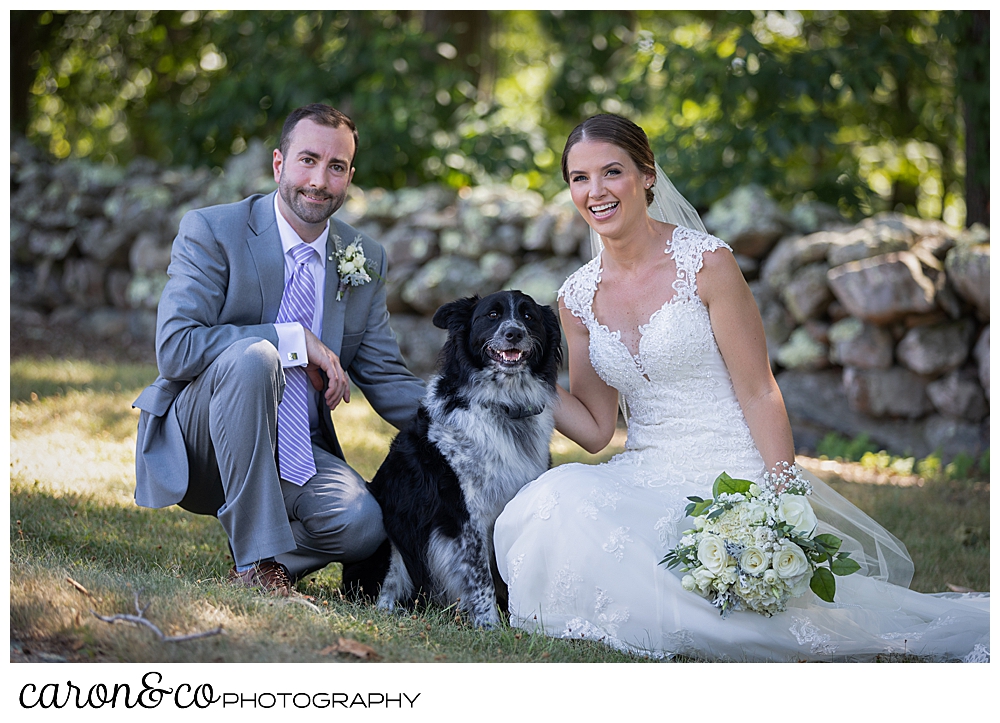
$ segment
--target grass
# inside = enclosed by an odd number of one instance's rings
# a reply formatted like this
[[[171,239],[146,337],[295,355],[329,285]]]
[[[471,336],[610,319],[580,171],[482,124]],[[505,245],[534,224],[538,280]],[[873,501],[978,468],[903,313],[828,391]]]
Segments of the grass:
[[[300,597],[282,601],[227,587],[223,580],[230,564],[225,537],[217,521],[174,508],[150,510],[137,507],[132,500],[136,412],[129,407],[141,388],[156,376],[153,366],[108,366],[79,361],[16,359],[11,362],[10,443],[10,619],[12,659],[124,662],[325,662],[363,660],[398,662],[617,662],[642,661],[593,642],[556,640],[507,628],[486,632],[475,630],[451,609],[430,608],[402,618],[344,600],[338,591],[340,567],[334,564],[299,583]],[[943,591],[949,585],[989,590],[989,483],[982,475],[918,477],[879,472],[866,483],[862,467],[859,477],[851,482],[825,473],[839,491],[882,522],[908,545],[918,570],[912,587],[924,591]],[[367,479],[374,475],[395,430],[377,417],[360,394],[334,413],[347,457]],[[178,644],[161,642],[146,628],[102,623],[90,611],[106,616],[134,612],[137,592],[148,618],[167,635],[184,635],[222,626],[226,634]],[[558,434],[552,442],[554,463],[602,461],[623,446],[622,433],[602,455],[590,455]]]

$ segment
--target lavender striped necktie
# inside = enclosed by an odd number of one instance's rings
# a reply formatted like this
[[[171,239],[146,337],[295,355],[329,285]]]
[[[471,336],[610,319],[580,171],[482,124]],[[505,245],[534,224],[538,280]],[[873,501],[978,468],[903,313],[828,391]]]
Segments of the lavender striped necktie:
[[[311,386],[304,367],[284,367],[285,385],[282,400],[278,408],[278,461],[281,478],[300,486],[304,484],[317,472],[311,448],[308,409],[309,390]],[[290,250],[296,264],[285,286],[276,322],[300,322],[305,329],[311,329],[315,307],[315,281],[308,262],[315,251],[303,242]]]

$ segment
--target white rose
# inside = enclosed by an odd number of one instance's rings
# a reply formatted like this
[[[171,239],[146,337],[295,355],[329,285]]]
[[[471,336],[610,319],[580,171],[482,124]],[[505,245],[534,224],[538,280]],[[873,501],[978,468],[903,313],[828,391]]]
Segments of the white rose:
[[[761,491],[760,487],[754,483],[751,483],[748,492],[753,497],[757,497],[760,495]]]
[[[777,512],[779,519],[792,525],[795,533],[802,535],[809,535],[816,529],[817,519],[807,498],[803,495],[787,494],[781,494],[779,499]]]
[[[738,578],[737,566],[734,564],[730,564],[718,575],[718,579],[728,585],[734,584]]]
[[[697,584],[694,577],[689,574],[682,577],[681,582],[682,588],[688,591],[693,591],[697,588]]]
[[[776,583],[778,579],[777,574],[774,569],[770,568],[765,570],[763,575],[763,579],[766,584],[772,585]]]
[[[693,571],[693,577],[697,586],[703,595],[711,588],[711,587],[716,577],[709,571],[703,567]]]
[[[715,575],[717,575],[725,569],[729,558],[722,541],[714,535],[709,534],[705,534],[700,541],[697,554],[699,560],[702,564],[707,569]]]
[[[768,560],[764,551],[756,547],[748,547],[740,556],[739,562],[740,566],[745,572],[756,575],[762,573],[768,566]]]
[[[747,503],[746,510],[746,514],[749,521],[754,524],[759,524],[765,521],[767,514],[766,508],[761,504],[755,502]]]
[[[773,566],[778,576],[786,580],[801,575],[809,570],[809,564],[805,555],[799,547],[793,543],[784,543],[774,555],[773,562]]]

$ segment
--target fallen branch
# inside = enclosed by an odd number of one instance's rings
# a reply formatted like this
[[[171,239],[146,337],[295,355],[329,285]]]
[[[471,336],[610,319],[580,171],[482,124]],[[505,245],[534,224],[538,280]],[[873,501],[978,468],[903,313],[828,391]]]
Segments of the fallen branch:
[[[95,617],[104,622],[111,624],[122,622],[130,623],[134,625],[141,625],[151,629],[162,642],[182,642],[224,634],[222,626],[203,632],[180,636],[167,636],[154,624],[145,617],[145,612],[152,603],[140,608],[139,599],[140,592],[135,592],[135,599],[136,615],[124,614],[118,614],[110,616],[102,616],[92,609],[90,611]]]
[[[93,595],[81,584],[70,577],[66,577],[66,579],[76,590],[89,597],[93,598]]]

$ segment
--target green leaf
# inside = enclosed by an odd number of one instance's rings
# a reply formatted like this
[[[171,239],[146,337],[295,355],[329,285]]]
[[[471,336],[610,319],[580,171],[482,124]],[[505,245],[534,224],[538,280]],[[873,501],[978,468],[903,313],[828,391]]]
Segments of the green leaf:
[[[813,538],[813,541],[825,548],[828,553],[832,555],[836,553],[840,548],[842,544],[842,540],[836,536],[828,533],[819,535]]]
[[[721,493],[734,493],[747,494],[752,483],[748,480],[738,479],[734,479],[724,472],[718,476],[713,485],[713,496],[716,500]]]
[[[827,602],[833,602],[836,589],[836,584],[834,576],[829,569],[823,567],[815,570],[810,581],[810,588],[818,597]]]
[[[841,558],[839,557],[832,561],[830,567],[831,571],[836,575],[843,576],[851,574],[861,569],[859,563],[848,557]]]
[[[713,503],[713,500],[703,500],[690,506],[693,510],[687,514],[690,516],[695,517],[701,516]]]

